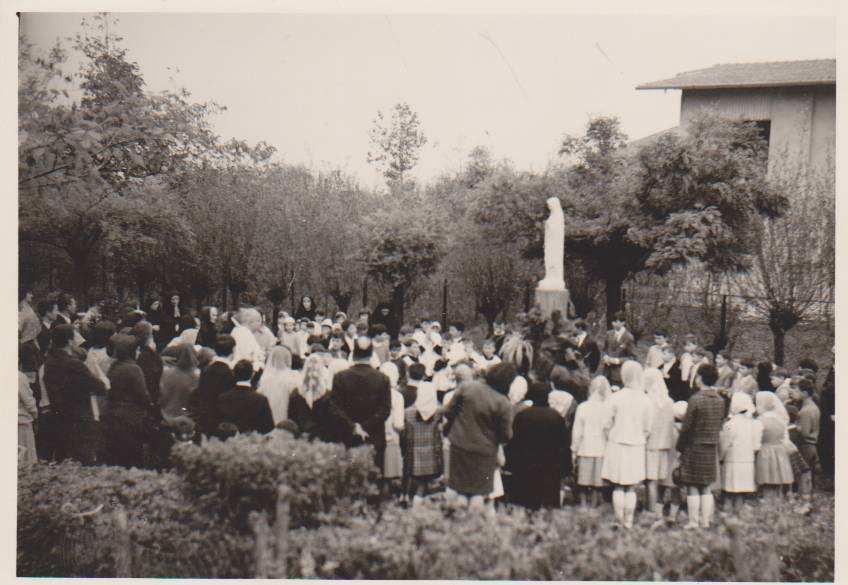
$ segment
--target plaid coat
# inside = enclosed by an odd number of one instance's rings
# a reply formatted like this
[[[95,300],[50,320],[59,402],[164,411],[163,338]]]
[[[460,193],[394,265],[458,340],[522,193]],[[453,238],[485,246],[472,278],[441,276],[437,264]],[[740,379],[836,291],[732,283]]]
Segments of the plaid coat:
[[[429,420],[424,421],[413,406],[406,409],[404,413],[405,419],[402,444],[403,448],[404,477],[413,477],[437,476],[443,474],[443,452],[442,435],[440,426],[443,416],[442,411],[437,411]]]
[[[725,412],[724,402],[715,389],[711,388],[701,390],[690,398],[676,448],[681,454],[680,480],[685,484],[707,486],[716,480],[719,436]]]

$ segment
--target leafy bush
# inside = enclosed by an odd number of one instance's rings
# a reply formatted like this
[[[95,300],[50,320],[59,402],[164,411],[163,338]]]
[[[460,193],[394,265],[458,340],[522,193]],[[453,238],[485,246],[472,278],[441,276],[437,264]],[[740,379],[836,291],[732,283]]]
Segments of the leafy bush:
[[[37,465],[19,469],[17,544],[17,575],[22,576],[70,576],[103,577],[115,576],[113,545],[116,536],[113,512],[121,508],[127,513],[133,576],[158,577],[250,577],[253,570],[253,539],[247,536],[233,534],[213,518],[200,512],[186,496],[181,479],[176,474],[112,467],[84,467],[72,461],[56,465]]]
[[[833,579],[834,552],[833,498],[819,497],[812,512],[801,523],[792,503],[758,504],[743,511],[738,517],[719,514],[715,528],[705,531],[686,531],[676,527],[651,530],[652,517],[643,514],[633,530],[623,531],[614,528],[610,511],[567,509],[529,514],[521,509],[505,509],[492,518],[441,502],[427,502],[408,511],[394,506],[347,523],[294,532],[288,557],[289,577],[399,579],[584,580],[677,580],[698,581],[721,580],[760,580],[825,581]]]
[[[275,431],[267,435],[248,434],[231,438],[224,442],[214,439],[200,445],[186,444],[178,446],[172,453],[175,471],[185,478],[185,483],[196,505],[211,514],[219,513],[241,530],[247,530],[247,519],[250,511],[265,511],[273,523],[278,484],[285,483],[291,489],[290,508],[290,522],[293,527],[311,526],[351,514],[360,514],[369,498],[375,495],[378,470],[374,465],[370,448],[345,449],[342,445],[300,440],[283,431]]]

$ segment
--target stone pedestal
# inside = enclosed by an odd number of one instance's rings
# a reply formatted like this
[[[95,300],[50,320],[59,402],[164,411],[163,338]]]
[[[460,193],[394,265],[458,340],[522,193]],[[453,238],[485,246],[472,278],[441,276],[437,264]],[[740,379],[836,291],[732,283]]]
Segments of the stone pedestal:
[[[535,301],[540,305],[544,318],[549,320],[553,310],[559,310],[564,321],[569,317],[570,294],[567,289],[559,290],[550,290],[537,287],[535,291]]]

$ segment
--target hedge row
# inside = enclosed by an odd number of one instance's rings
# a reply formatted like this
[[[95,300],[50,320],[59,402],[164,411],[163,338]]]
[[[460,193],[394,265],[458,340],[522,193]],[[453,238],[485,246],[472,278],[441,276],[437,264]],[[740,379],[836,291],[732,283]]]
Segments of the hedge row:
[[[708,531],[686,531],[676,527],[651,530],[651,516],[642,514],[632,531],[614,529],[610,510],[567,509],[530,514],[507,506],[493,518],[467,510],[442,497],[407,510],[393,504],[371,505],[374,474],[370,451],[296,440],[280,431],[268,437],[248,436],[177,449],[175,471],[163,473],[67,463],[19,468],[18,517],[18,576],[116,576],[114,510],[127,511],[133,577],[252,577],[255,573],[255,541],[244,520],[254,510],[273,518],[277,481],[290,485],[290,527],[286,572],[289,577],[403,579],[720,580],[832,581],[834,560],[834,497],[817,495],[809,514],[799,515],[796,501],[758,502],[734,516],[717,515],[716,526]]]

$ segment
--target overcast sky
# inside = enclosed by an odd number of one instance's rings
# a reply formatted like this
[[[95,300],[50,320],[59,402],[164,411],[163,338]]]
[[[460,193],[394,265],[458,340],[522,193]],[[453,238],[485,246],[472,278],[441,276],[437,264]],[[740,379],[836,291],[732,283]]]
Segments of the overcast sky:
[[[618,114],[628,135],[635,139],[677,124],[679,113],[679,91],[635,91],[635,85],[718,63],[829,58],[837,53],[833,16],[787,14],[671,15],[424,15],[148,14],[120,14],[117,30],[152,91],[184,86],[199,100],[213,99],[229,109],[214,121],[221,136],[266,141],[278,148],[279,159],[320,168],[342,167],[369,186],[381,181],[366,161],[368,131],[377,110],[390,108],[396,101],[407,101],[418,113],[428,140],[415,174],[421,181],[458,168],[470,149],[479,144],[489,147],[496,158],[509,158],[520,168],[542,169],[555,154],[563,133],[579,133],[592,114]],[[28,13],[22,17],[23,32],[30,41],[46,48],[57,38],[75,34],[82,14]]]

